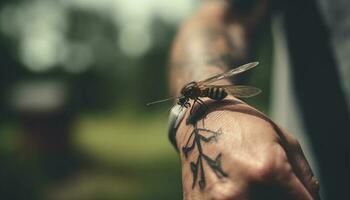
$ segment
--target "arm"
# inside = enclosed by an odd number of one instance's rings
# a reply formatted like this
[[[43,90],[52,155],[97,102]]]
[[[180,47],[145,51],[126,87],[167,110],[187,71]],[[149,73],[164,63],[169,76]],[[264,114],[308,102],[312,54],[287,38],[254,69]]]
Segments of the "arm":
[[[231,96],[219,103],[204,99],[209,108],[205,117],[187,125],[186,120],[190,117],[188,112],[177,131],[177,145],[181,155],[184,195],[184,199],[317,199],[318,185],[296,139],[285,131],[280,128],[260,112]],[[192,80],[199,80],[211,74],[222,72],[234,64],[244,62],[248,57],[249,38],[257,24],[252,18],[248,20],[239,20],[239,16],[228,14],[233,10],[226,1],[211,1],[205,3],[193,17],[182,26],[174,44],[171,55],[171,91],[177,95],[183,85]]]
[[[183,24],[175,40],[171,53],[170,66],[170,71],[171,93],[177,94],[183,85],[190,81],[204,78],[211,74],[222,72],[232,67],[246,62],[248,58],[250,38],[257,26],[258,22],[266,12],[267,4],[265,0],[251,12],[255,14],[248,18],[244,18],[238,15],[231,14],[234,10],[229,1],[206,1],[194,15],[194,16]]]
[[[184,84],[192,80],[198,80],[211,74],[220,72],[226,69],[235,60],[239,61],[245,58],[245,45],[242,41],[245,41],[244,36],[240,27],[237,27],[236,35],[238,43],[231,42],[226,30],[225,13],[228,8],[225,2],[221,1],[212,1],[210,2],[206,2],[194,16],[182,26],[175,41],[171,54],[171,74],[170,78],[171,82],[171,91],[177,94]],[[232,50],[236,48],[236,52]]]

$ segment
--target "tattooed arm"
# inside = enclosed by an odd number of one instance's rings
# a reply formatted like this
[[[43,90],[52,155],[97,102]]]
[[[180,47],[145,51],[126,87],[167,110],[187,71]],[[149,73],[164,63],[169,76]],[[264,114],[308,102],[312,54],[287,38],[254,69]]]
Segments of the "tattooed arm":
[[[192,80],[197,80],[214,72],[219,72],[228,67],[225,65],[231,62],[233,57],[238,57],[234,60],[239,60],[246,56],[238,54],[244,54],[244,44],[241,43],[238,51],[233,54],[233,49],[240,44],[231,45],[233,42],[229,41],[226,29],[225,15],[227,8],[226,2],[220,1],[222,2],[211,2],[207,3],[188,21],[183,25],[179,32],[174,44],[171,55],[171,73],[170,77],[171,81],[171,89],[173,93],[178,94],[179,91],[184,84]],[[237,37],[243,37],[242,33],[236,33]],[[238,41],[245,41],[241,38],[238,38]]]
[[[249,52],[249,39],[256,28],[257,28],[258,20],[265,14],[268,0],[262,0],[260,4],[254,8],[250,17],[241,18],[241,16],[232,14],[234,10],[229,2],[234,1],[214,0],[212,1],[206,1],[194,16],[189,20],[183,24],[176,38],[172,49],[170,63],[171,68],[170,73],[171,90],[173,94],[177,94],[183,85],[188,82],[194,80],[198,80],[206,77],[211,74],[225,71],[229,68],[246,62]]]
[[[244,200],[267,199],[318,199],[318,185],[296,139],[273,123],[270,119],[250,106],[231,96],[222,101],[218,102],[203,99],[208,107],[207,114],[200,119],[192,120],[188,112],[179,127],[176,137],[182,163],[184,199],[223,199]],[[172,92],[177,95],[183,85],[193,80],[199,80],[206,77],[210,74],[219,73],[238,63],[244,63],[248,56],[249,38],[257,24],[256,19],[261,18],[264,12],[263,6],[257,8],[256,15],[249,18],[241,18],[233,12],[231,5],[225,1],[206,1],[193,17],[182,26],[174,44],[171,55],[171,70],[170,79]],[[229,81],[222,80],[223,85]]]

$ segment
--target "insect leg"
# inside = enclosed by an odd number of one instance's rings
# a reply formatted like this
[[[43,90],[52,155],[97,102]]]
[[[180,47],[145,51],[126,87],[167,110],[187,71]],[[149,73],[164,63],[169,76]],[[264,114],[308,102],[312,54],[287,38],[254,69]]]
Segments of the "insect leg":
[[[202,114],[207,111],[208,107],[200,98],[197,98],[198,102],[198,103],[201,107],[199,108],[203,110],[200,110]],[[204,126],[204,119],[203,117],[202,124],[203,122],[203,128]]]
[[[193,111],[193,109],[196,103],[198,103],[197,99],[194,99],[194,101],[191,107],[190,111],[190,115],[192,115]]]
[[[205,108],[206,109],[208,109],[208,106],[199,98],[197,98],[198,104],[199,104]]]

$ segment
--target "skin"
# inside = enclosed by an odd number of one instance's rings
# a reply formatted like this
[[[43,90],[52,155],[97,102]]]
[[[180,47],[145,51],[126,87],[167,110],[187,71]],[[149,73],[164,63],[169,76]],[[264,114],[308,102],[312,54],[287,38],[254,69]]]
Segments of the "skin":
[[[186,157],[181,149],[185,147],[194,128],[194,124],[187,124],[186,120],[190,117],[188,112],[180,124],[176,137],[182,165],[182,171],[184,199],[221,199],[244,200],[267,199],[296,199],[305,200],[318,199],[319,182],[314,178],[311,168],[306,160],[299,143],[291,134],[281,128],[259,111],[232,96],[228,96],[224,100],[219,102],[202,97],[208,107],[205,117],[196,122],[198,128],[203,128],[214,131],[219,129],[223,132],[213,142],[202,142],[202,151],[209,157],[214,159],[220,153],[222,170],[229,176],[223,177],[218,177],[207,163],[203,162],[203,171],[205,171],[205,186],[201,190],[196,181],[193,188],[193,174],[190,163],[196,161],[200,153],[196,146]],[[256,25],[267,9],[266,1],[254,8],[257,15],[245,18],[236,14],[229,3],[225,1],[206,1],[194,15],[182,25],[173,45],[171,56],[171,67],[170,74],[171,90],[174,95],[178,94],[185,84],[194,80],[200,80],[212,74],[224,72],[232,64],[244,62],[247,58],[250,38],[256,29]],[[230,84],[229,80],[222,80],[215,84]]]

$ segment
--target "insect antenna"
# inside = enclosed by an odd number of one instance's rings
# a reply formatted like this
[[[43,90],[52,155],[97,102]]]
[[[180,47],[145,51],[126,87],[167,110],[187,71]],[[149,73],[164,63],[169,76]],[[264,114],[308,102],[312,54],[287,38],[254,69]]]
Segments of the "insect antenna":
[[[178,97],[171,97],[169,98],[160,100],[152,102],[146,104],[146,106],[149,106],[155,104],[164,102],[175,99],[180,98]]]

